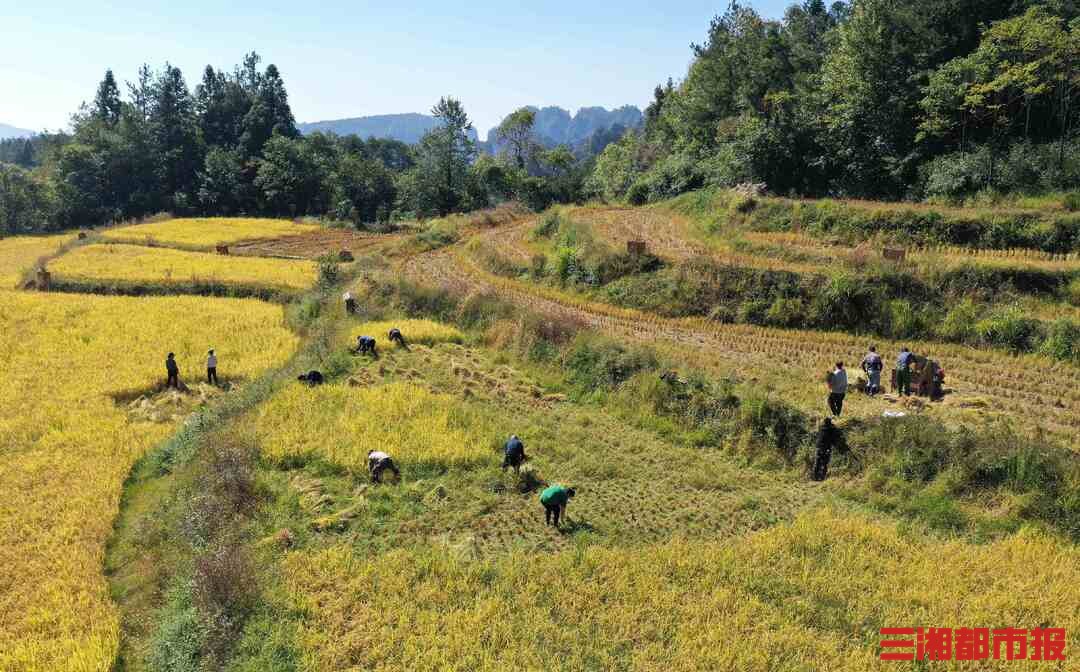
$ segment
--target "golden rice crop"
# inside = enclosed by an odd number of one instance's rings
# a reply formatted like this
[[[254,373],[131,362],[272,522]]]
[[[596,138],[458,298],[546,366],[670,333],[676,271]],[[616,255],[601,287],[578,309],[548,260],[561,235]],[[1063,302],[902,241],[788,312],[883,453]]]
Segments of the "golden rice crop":
[[[237,257],[156,247],[120,244],[104,244],[79,247],[55,260],[48,267],[58,281],[107,283],[123,285],[138,285],[219,284],[262,288],[281,291],[309,289],[316,281],[317,269],[315,262],[247,257]]]
[[[785,329],[739,324],[722,324],[699,318],[664,318],[652,313],[601,303],[563,289],[495,276],[478,265],[462,252],[422,257],[424,277],[469,291],[485,289],[540,314],[556,314],[574,319],[605,333],[623,334],[657,343],[674,343],[681,359],[695,359],[700,352],[705,369],[715,367],[719,360],[727,360],[740,371],[755,370],[775,373],[777,360],[784,363],[786,375],[775,380],[785,388],[785,395],[806,395],[808,387],[804,382],[821,373],[838,360],[859,362],[870,342],[867,338],[839,332]],[[975,395],[986,400],[990,411],[1052,436],[1074,447],[1080,426],[1080,392],[1049,383],[1056,377],[1076,375],[1077,366],[1036,355],[1012,356],[1002,351],[984,350],[961,345],[929,342],[889,342],[874,338],[880,350],[898,352],[902,344],[941,361],[949,372],[949,384],[959,395]],[[964,408],[947,404],[933,407],[934,413],[964,415]],[[820,400],[815,396],[812,403],[818,408]]]
[[[350,341],[355,342],[357,336],[368,335],[380,340],[386,339],[390,329],[395,328],[400,329],[407,344],[418,343],[428,345],[434,345],[440,343],[462,343],[464,336],[461,331],[454,327],[429,320],[417,319],[404,319],[396,321],[390,321],[368,322],[353,328],[350,332]]]
[[[228,244],[251,239],[295,235],[321,229],[317,225],[298,224],[288,220],[249,218],[183,218],[114,228],[103,232],[105,238],[143,243],[149,241],[161,244],[206,247]]]
[[[19,280],[23,271],[31,268],[40,258],[54,253],[63,245],[73,240],[75,236],[71,234],[63,234],[48,236],[19,236],[0,239],[0,289],[11,289]]]
[[[674,540],[658,546],[633,549],[590,548],[553,555],[515,553],[498,560],[472,561],[441,552],[396,551],[374,558],[356,557],[348,546],[287,556],[285,575],[297,606],[307,614],[300,631],[304,670],[583,669],[788,671],[902,669],[895,663],[878,661],[880,627],[1064,627],[1073,639],[1080,624],[1080,552],[1076,547],[1029,531],[986,545],[914,538],[893,524],[858,515],[816,512],[762,533],[721,542]],[[985,663],[934,662],[933,669],[986,669]],[[1039,664],[1014,660],[1007,669],[1046,669]],[[1062,669],[1080,670],[1080,660],[1072,656]]]
[[[163,382],[165,353],[176,352],[183,380],[202,375],[206,349],[216,348],[222,378],[246,379],[285,361],[299,340],[284,327],[283,308],[254,300],[165,297],[140,298],[0,292],[0,369],[3,373],[0,395],[0,549],[0,671],[109,670],[116,655],[119,633],[118,617],[102,572],[105,545],[118,509],[122,484],[135,460],[174,428],[170,425],[135,421],[110,395],[150,388]]]
[[[253,413],[252,423],[265,455],[278,459],[317,456],[358,472],[366,471],[368,450],[387,451],[400,465],[417,464],[449,466],[479,463],[492,456],[486,423],[472,410],[453,397],[436,393],[412,384],[394,383],[385,386],[358,388],[342,385],[327,385],[311,388],[301,385],[289,386]]]

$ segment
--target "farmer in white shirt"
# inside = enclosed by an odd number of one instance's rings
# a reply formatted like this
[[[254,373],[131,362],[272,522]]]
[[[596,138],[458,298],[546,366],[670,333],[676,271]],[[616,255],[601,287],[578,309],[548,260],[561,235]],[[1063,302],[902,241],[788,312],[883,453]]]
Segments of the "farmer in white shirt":
[[[370,451],[368,454],[368,466],[371,477],[372,483],[381,483],[381,475],[386,470],[392,471],[396,477],[400,479],[400,473],[397,467],[387,453],[380,451]]]
[[[218,383],[217,370],[217,357],[214,350],[210,349],[208,352],[207,361],[207,376],[208,384],[212,384],[216,385]]]
[[[829,393],[828,400],[828,405],[833,415],[839,417],[842,411],[843,403],[847,391],[848,383],[847,374],[844,368],[843,362],[837,362],[835,370],[829,375],[828,382]]]

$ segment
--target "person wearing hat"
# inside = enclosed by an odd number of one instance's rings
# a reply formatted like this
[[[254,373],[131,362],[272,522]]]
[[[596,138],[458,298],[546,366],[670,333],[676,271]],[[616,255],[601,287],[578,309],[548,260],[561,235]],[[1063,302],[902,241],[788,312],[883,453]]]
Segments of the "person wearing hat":
[[[210,349],[208,352],[207,361],[207,376],[208,384],[218,385],[217,368],[217,357],[214,350]]]

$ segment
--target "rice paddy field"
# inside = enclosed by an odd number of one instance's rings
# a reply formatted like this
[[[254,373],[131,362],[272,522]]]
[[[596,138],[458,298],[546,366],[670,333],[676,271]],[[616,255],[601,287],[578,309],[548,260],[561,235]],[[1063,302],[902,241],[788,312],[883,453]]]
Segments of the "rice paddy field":
[[[282,363],[296,346],[297,340],[283,325],[282,308],[255,301],[184,297],[130,298],[0,292],[0,332],[11,336],[0,341],[0,368],[6,373],[0,401],[5,410],[0,421],[0,533],[6,541],[0,548],[0,563],[5,568],[0,587],[0,670],[106,670],[111,666],[119,648],[119,620],[102,571],[105,549],[119,505],[123,483],[134,461],[177,428],[180,416],[160,423],[133,421],[117,399],[151,391],[163,384],[165,353],[174,350],[186,380],[202,376],[206,349],[216,347],[225,375],[240,382]]]
[[[398,321],[391,321],[369,322],[352,328],[350,334],[350,342],[355,343],[357,336],[368,335],[375,337],[379,342],[385,342],[391,329],[396,328],[402,332],[407,344],[412,343],[428,345],[434,345],[440,343],[461,343],[465,336],[458,328],[429,320],[403,319]]]
[[[75,239],[75,234],[59,234],[51,236],[18,236],[3,239],[0,243],[0,290],[14,289],[15,284],[22,278],[23,273],[33,268],[39,259],[50,256],[55,253],[64,245]]]
[[[317,272],[316,263],[309,261],[270,259],[247,257],[233,257],[173,249],[122,244],[96,244],[79,247],[60,257],[48,267],[57,283],[84,284],[134,288],[156,286],[168,288],[180,286],[201,287],[246,288],[282,292],[298,292],[309,288],[315,283]]]
[[[307,617],[300,631],[305,669],[442,670],[556,669],[713,670],[907,670],[906,665],[877,660],[878,628],[901,623],[1057,623],[1072,631],[1078,624],[1075,589],[1080,563],[1076,548],[1026,533],[985,547],[914,538],[891,522],[822,510],[747,537],[719,542],[674,540],[639,549],[585,548],[552,556],[520,553],[476,563],[437,552],[395,551],[373,559],[361,559],[341,549],[291,554],[286,562],[289,587]],[[1076,665],[1013,660],[1016,669],[1076,669]],[[986,670],[985,661],[934,663],[948,670]]]
[[[321,229],[275,220],[185,219],[111,229],[84,242],[70,236],[0,239],[0,259],[14,286],[20,270],[46,256],[57,285],[80,284],[85,294],[0,290],[0,492],[0,670],[323,672],[329,670],[1080,670],[1073,651],[1080,626],[1080,474],[1075,455],[1080,416],[1076,363],[1039,352],[1017,355],[998,347],[820,329],[738,324],[617,304],[601,291],[533,272],[555,266],[570,236],[538,234],[546,219],[505,207],[505,216],[459,217],[451,234],[371,236],[330,287],[315,283],[314,262],[207,254],[215,245],[258,239],[251,255],[279,251],[296,233],[306,233],[304,256],[317,259]],[[730,267],[807,275],[824,262],[863,274],[856,241],[769,227],[726,202],[702,199],[712,211],[682,201],[643,208],[588,206],[558,211],[576,223],[572,235],[619,251],[628,240],[647,239],[665,267],[707,256]],[[887,353],[905,344],[944,360],[950,389],[944,401],[872,399],[851,392],[839,423],[851,442],[821,483],[810,478],[815,438],[825,408],[822,375],[837,357],[857,363],[870,337]],[[890,662],[879,660],[882,627],[1065,628],[1066,660]],[[1068,276],[1077,260],[1067,255],[952,245],[920,248],[906,273],[923,278],[928,260],[972,258],[989,269]],[[553,482],[577,488],[559,529],[545,524],[538,493]],[[1063,283],[1059,293],[1029,294],[1020,305],[1049,319],[1075,314]],[[194,295],[209,281],[233,290],[260,286],[286,292],[279,302]],[[403,473],[393,483],[370,483],[367,452],[388,451]],[[95,296],[109,285],[170,285],[176,297]],[[503,444],[512,433],[524,439],[528,459],[519,473],[501,468]],[[163,391],[165,353],[175,352],[186,391]],[[377,357],[349,352],[359,334],[378,338]],[[202,383],[209,348],[216,351],[221,386]],[[340,310],[346,288],[360,299],[357,317]],[[309,387],[295,377],[315,368],[326,383]],[[409,348],[389,345],[387,331],[401,328]]]
[[[384,450],[406,464],[445,467],[479,463],[490,457],[490,449],[496,438],[485,433],[483,419],[456,399],[407,383],[397,383],[382,387],[355,389],[347,385],[326,385],[313,388],[293,386],[261,407],[252,421],[265,455],[278,460],[319,457],[363,476],[367,468],[367,453],[371,450]]]
[[[318,231],[322,227],[306,224],[300,224],[287,220],[248,218],[179,218],[112,228],[101,233],[106,240],[180,247],[206,248],[260,238],[274,238]]]

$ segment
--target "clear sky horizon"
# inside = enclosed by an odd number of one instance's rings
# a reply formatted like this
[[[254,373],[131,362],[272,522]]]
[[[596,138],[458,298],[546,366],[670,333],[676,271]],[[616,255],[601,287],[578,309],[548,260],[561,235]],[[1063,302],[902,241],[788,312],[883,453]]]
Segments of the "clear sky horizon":
[[[399,3],[330,0],[309,5],[278,0],[221,2],[196,0],[180,3],[140,2],[133,0],[0,2],[0,123],[35,130],[65,128],[81,102],[90,100],[106,68],[112,68],[119,82],[132,81],[143,62],[156,69],[167,61],[181,68],[190,89],[194,89],[206,64],[230,69],[252,49],[281,69],[297,122],[408,112],[427,112],[442,94],[461,99],[481,136],[510,111],[524,105],[557,105],[574,111],[583,106],[647,105],[654,86],[668,77],[682,78],[691,59],[690,43],[704,41],[711,18],[725,9],[728,2],[711,3],[699,0],[599,2],[552,1],[521,6],[478,0],[457,7],[435,2]],[[756,0],[748,3],[766,17],[779,17],[789,0]]]

